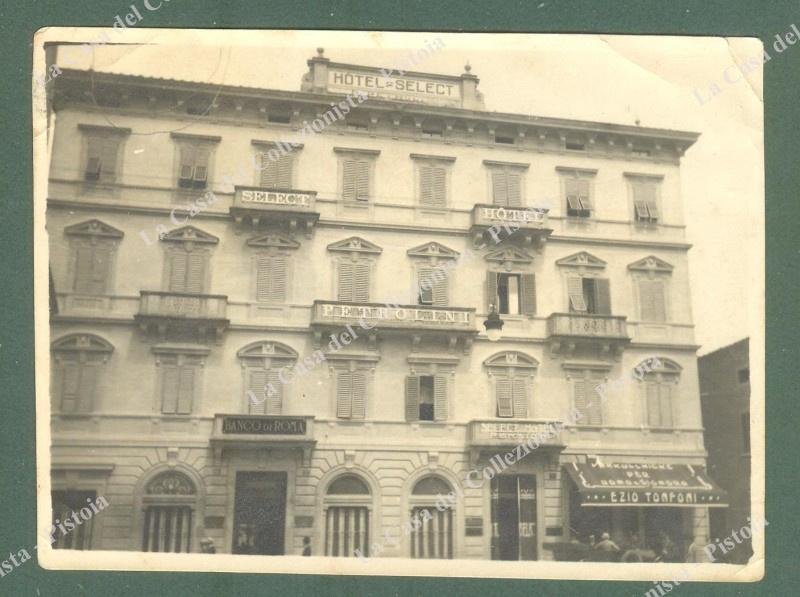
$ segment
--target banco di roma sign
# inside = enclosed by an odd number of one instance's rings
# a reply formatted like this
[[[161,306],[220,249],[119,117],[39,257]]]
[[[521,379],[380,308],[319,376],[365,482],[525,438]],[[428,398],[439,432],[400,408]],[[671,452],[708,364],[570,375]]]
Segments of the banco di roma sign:
[[[306,432],[306,421],[301,418],[280,418],[231,416],[223,418],[222,427],[222,433],[227,434],[284,435],[304,435]]]
[[[331,68],[328,71],[328,91],[336,93],[351,93],[356,90],[362,90],[367,96],[385,99],[444,105],[461,105],[461,90],[459,82],[442,79],[417,76],[402,76],[396,75],[386,76],[368,71],[360,71],[353,69]]]

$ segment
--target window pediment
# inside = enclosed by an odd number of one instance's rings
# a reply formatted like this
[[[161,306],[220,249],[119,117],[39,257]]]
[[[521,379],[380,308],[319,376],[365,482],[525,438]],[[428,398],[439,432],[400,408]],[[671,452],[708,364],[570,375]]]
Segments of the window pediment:
[[[433,241],[428,243],[412,248],[407,251],[407,255],[414,257],[433,258],[442,258],[455,259],[459,257],[459,253],[437,242]]]
[[[526,265],[532,263],[533,257],[527,252],[516,247],[508,247],[493,251],[485,255],[484,260],[491,262],[495,262],[503,264],[507,266],[515,264],[524,264]]]
[[[655,256],[651,255],[628,265],[628,269],[632,271],[638,271],[660,273],[671,273],[674,268],[671,264]]]
[[[189,242],[207,244],[216,244],[220,241],[217,237],[207,233],[193,226],[185,226],[171,231],[162,236],[160,240],[167,242]]]
[[[665,357],[654,357],[644,360],[635,367],[635,371],[646,373],[657,373],[680,374],[683,368],[676,362]]]
[[[328,251],[368,254],[378,254],[382,253],[382,248],[364,239],[355,236],[328,245],[327,247]]]
[[[65,234],[72,236],[82,236],[100,238],[120,239],[124,236],[123,232],[115,228],[96,219],[92,219],[87,221],[69,226],[65,228]]]
[[[51,344],[51,350],[56,351],[80,351],[109,353],[113,352],[114,348],[109,342],[98,336],[91,334],[70,334],[55,341]]]
[[[286,236],[275,233],[268,233],[251,238],[247,242],[247,246],[258,247],[284,249],[286,250],[299,248],[300,244],[296,241]]]
[[[538,367],[539,363],[536,359],[523,353],[516,351],[505,351],[496,354],[485,360],[483,364],[487,367],[504,367],[502,368],[512,367],[529,369]]]
[[[596,268],[601,269],[606,267],[606,262],[585,251],[583,251],[555,261],[558,266],[571,267],[575,267]]]
[[[236,355],[240,358],[262,358],[267,357],[274,358],[297,359],[298,354],[295,350],[288,346],[279,342],[263,341],[259,341],[248,345],[239,350]]]

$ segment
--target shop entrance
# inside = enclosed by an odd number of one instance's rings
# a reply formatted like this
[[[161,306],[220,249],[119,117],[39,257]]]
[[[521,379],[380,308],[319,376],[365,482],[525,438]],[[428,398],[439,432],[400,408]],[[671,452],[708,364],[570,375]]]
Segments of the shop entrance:
[[[286,472],[238,472],[236,476],[232,554],[282,555],[284,551],[284,538],[287,477]]]
[[[537,560],[536,475],[502,475],[493,478],[491,482],[491,521],[492,525],[491,556],[493,560]]]

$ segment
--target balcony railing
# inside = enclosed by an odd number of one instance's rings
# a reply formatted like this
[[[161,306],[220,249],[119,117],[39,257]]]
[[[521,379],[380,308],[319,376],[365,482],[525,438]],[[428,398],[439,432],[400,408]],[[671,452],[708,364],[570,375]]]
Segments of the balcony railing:
[[[227,308],[227,296],[221,295],[200,294],[158,291],[140,291],[139,311],[135,318],[145,333],[157,332],[163,339],[172,334],[189,332],[203,336],[210,333],[218,339],[229,324],[226,314]]]
[[[492,242],[496,243],[506,238],[513,237],[520,238],[529,244],[538,244],[544,241],[552,231],[548,224],[548,210],[541,208],[518,208],[487,204],[476,204],[472,211],[472,223],[471,230],[476,244],[482,242]]]
[[[229,212],[238,224],[249,224],[257,228],[263,223],[276,223],[285,226],[290,234],[300,229],[309,236],[320,215],[315,209],[316,192],[290,189],[283,189],[236,186],[234,200]]]
[[[613,351],[616,356],[630,341],[626,326],[626,316],[588,314],[584,313],[553,313],[548,319],[547,324],[548,336],[551,342],[551,351],[556,352],[563,351],[572,352],[578,344],[598,345],[603,353]]]

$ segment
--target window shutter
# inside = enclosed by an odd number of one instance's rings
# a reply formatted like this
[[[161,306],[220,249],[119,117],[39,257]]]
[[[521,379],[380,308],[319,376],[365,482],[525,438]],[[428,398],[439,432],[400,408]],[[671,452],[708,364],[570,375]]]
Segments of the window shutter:
[[[652,427],[656,427],[660,426],[660,414],[659,393],[658,384],[654,382],[648,382],[646,385],[646,403],[648,426]]]
[[[95,246],[92,252],[92,269],[90,291],[94,294],[101,294],[106,291],[109,272],[110,252],[110,248],[106,246]]]
[[[365,419],[366,388],[366,374],[362,371],[357,371],[352,373],[352,413],[351,415],[353,419]]]
[[[198,368],[189,364],[183,364],[179,370],[179,387],[176,414],[191,414],[193,401],[195,390],[195,384]]]
[[[267,153],[261,153],[260,156],[261,165],[260,180],[260,186],[267,188],[275,188],[277,185],[277,166],[275,161],[269,159]]]
[[[670,383],[662,383],[658,385],[659,389],[660,415],[660,422],[662,427],[672,427],[672,402],[671,397],[672,391],[672,387]]]
[[[502,171],[496,170],[491,173],[493,203],[497,205],[508,205],[506,173]]]
[[[653,320],[656,321],[662,322],[666,321],[665,287],[664,281],[651,281],[652,294],[653,316]]]
[[[565,186],[565,191],[568,211],[568,215],[579,215],[576,213],[569,213],[572,212],[577,212],[581,210],[578,183],[578,179],[574,178],[565,178],[564,182]]]
[[[359,261],[354,264],[354,277],[353,300],[355,302],[369,302],[370,272],[370,263],[366,261]]]
[[[176,250],[171,253],[170,264],[170,276],[169,291],[174,292],[186,292],[186,276],[188,257],[188,253],[182,250]]]
[[[356,197],[358,200],[365,201],[369,200],[369,172],[370,166],[369,162],[363,161],[358,161],[356,169],[357,175]]]
[[[587,382],[586,393],[591,395],[591,400],[587,404],[587,415],[588,423],[592,425],[602,425],[602,399],[600,394],[595,388],[600,382],[600,380],[592,380]]]
[[[194,174],[194,169],[196,152],[194,147],[185,145],[181,147],[180,153],[179,186],[184,187],[191,186]]]
[[[595,299],[596,311],[597,314],[606,315],[610,315],[611,313],[609,279],[597,278],[596,277],[595,282],[596,301]]]
[[[102,140],[101,144],[102,148],[100,176],[105,181],[114,181],[116,177],[117,161],[117,156],[120,144],[118,138],[114,137],[109,137]]]
[[[444,272],[437,272],[436,278],[432,278],[433,282],[433,303],[437,306],[448,306],[449,302],[449,280],[447,275],[444,275]],[[434,270],[432,270],[431,274],[433,277]]]
[[[658,218],[658,212],[656,198],[656,189],[654,183],[645,181],[638,181],[633,183],[634,204],[637,220],[656,221]]]
[[[166,414],[171,414],[176,412],[178,399],[179,383],[179,369],[177,364],[168,364],[162,363],[162,412]]]
[[[260,302],[268,302],[270,299],[270,286],[272,261],[269,255],[261,254],[256,257],[256,300]]]
[[[567,286],[570,306],[570,310],[576,312],[587,312],[587,307],[583,293],[582,278],[577,276],[571,276],[567,278]]]
[[[354,263],[350,261],[340,260],[338,266],[338,279],[337,300],[351,302],[354,300]]]
[[[286,255],[279,254],[272,257],[270,264],[269,300],[274,303],[284,303],[286,300],[287,276],[288,262]]]
[[[351,418],[352,408],[352,373],[343,371],[338,373],[337,378],[337,417],[342,418]]]
[[[497,412],[499,417],[513,417],[512,398],[512,383],[510,379],[502,378],[498,378],[496,381]]]
[[[80,366],[78,362],[74,361],[70,362],[63,362],[62,368],[61,391],[61,403],[60,408],[62,412],[74,412],[77,406],[79,394],[79,388]]]
[[[426,206],[431,206],[435,205],[433,186],[433,168],[429,166],[420,166],[419,170],[420,182],[420,204]]]
[[[433,185],[432,193],[433,199],[432,204],[436,207],[445,207],[446,203],[446,169],[441,167],[432,168],[432,187]]]
[[[265,408],[265,414],[272,415],[278,415],[282,414],[282,406],[284,389],[279,377],[279,370],[275,369],[270,369],[266,374],[265,379],[274,391],[270,396],[262,387],[262,392],[266,395]]]
[[[518,418],[527,418],[528,414],[528,400],[526,380],[522,378],[512,379],[512,391],[513,413],[513,417]]]
[[[415,375],[406,377],[405,388],[405,395],[406,401],[405,408],[407,421],[415,421],[419,420],[419,377]]]
[[[640,296],[641,317],[643,321],[651,321],[662,322],[666,320],[665,311],[664,285],[662,281],[656,280],[640,280],[639,284]]]
[[[282,189],[292,189],[292,171],[293,159],[292,155],[283,155],[277,160],[276,175],[276,186]]]
[[[79,412],[90,412],[93,408],[97,379],[100,365],[96,362],[83,362],[80,368],[80,377],[78,393],[78,399],[75,410]]]
[[[92,247],[86,246],[78,246],[76,252],[76,264],[75,283],[74,287],[76,292],[85,293],[91,293],[93,286],[93,270],[94,252]]]
[[[266,370],[253,368],[248,368],[248,405],[250,414],[265,414],[266,410],[265,389],[267,378]]]
[[[195,154],[193,184],[193,188],[205,188],[208,177],[208,172],[209,150],[203,147],[204,148],[196,148]]]
[[[587,415],[586,379],[575,379],[573,382],[573,387],[575,408],[582,416],[579,424],[584,425],[591,424]]]
[[[429,305],[434,303],[434,294],[432,274],[432,268],[428,266],[420,266],[418,270],[419,300],[421,304]]]
[[[444,375],[434,375],[434,420],[439,421],[447,420],[448,416],[447,385],[447,377]]]
[[[493,304],[499,313],[498,288],[498,276],[497,272],[488,271],[487,274],[486,285],[487,291],[487,313],[490,309],[489,306]]]
[[[191,293],[203,293],[205,270],[205,255],[199,252],[192,252],[188,254],[188,267],[186,287],[185,291]]]
[[[535,274],[523,274],[520,276],[521,284],[521,310],[523,314],[531,316],[536,314],[536,299],[535,278]]]
[[[514,172],[509,172],[507,175],[507,205],[510,207],[522,207],[521,182],[521,174]]]
[[[101,137],[89,137],[87,141],[87,160],[85,174],[85,179],[94,181],[99,180],[103,168],[102,161],[104,150]]]
[[[343,200],[350,201],[356,200],[357,178],[357,166],[355,160],[345,160],[343,163]]]

